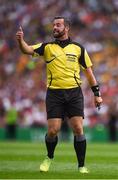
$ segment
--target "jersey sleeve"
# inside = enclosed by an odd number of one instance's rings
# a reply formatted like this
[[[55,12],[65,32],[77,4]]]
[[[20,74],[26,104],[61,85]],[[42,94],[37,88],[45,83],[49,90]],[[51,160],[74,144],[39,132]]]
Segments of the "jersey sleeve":
[[[39,43],[35,45],[32,45],[32,47],[34,51],[33,57],[42,56],[44,55],[45,43]]]
[[[81,51],[81,55],[79,59],[79,62],[82,67],[82,69],[85,69],[92,66],[92,63],[90,58],[86,50],[87,49],[82,48]]]

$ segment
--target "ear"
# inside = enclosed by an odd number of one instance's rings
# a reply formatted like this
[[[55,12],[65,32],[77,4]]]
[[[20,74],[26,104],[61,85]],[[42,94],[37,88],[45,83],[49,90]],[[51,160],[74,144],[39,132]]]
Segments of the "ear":
[[[69,31],[70,29],[70,28],[67,24],[66,26],[66,30]]]

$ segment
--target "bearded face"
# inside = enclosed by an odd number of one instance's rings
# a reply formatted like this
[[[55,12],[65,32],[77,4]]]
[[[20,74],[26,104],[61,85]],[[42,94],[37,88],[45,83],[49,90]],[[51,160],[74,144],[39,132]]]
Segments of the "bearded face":
[[[65,33],[65,28],[61,30],[53,30],[53,34],[54,38],[58,38],[62,37]]]
[[[53,34],[54,38],[59,38],[63,37],[66,33],[66,28],[64,23],[64,19],[55,19],[53,23]]]

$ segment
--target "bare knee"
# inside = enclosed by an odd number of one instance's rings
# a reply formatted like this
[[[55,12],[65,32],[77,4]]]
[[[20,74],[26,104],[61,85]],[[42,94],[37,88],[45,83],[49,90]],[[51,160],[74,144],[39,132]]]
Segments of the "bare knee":
[[[48,131],[48,133],[47,133],[49,137],[53,137],[57,136],[57,135],[59,131],[59,129],[53,128],[49,128]]]
[[[57,134],[59,131],[61,127],[61,119],[57,118],[53,119],[48,119],[48,133],[47,133],[49,137],[53,137],[57,136]]]
[[[70,125],[73,131],[74,135],[82,135],[83,133],[83,118],[80,116],[74,116],[76,117],[72,117],[70,120]]]
[[[73,129],[73,133],[76,135],[82,135],[83,133],[83,127],[79,126],[74,126]]]

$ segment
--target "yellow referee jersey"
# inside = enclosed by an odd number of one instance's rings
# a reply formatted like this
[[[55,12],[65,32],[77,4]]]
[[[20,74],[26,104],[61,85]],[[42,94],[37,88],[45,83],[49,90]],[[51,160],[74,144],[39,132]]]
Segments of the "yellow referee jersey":
[[[34,50],[34,56],[43,56],[47,66],[46,65],[47,73],[47,87],[51,88],[52,89],[68,89],[78,87],[82,82],[80,78],[80,69],[83,68],[85,69],[93,65],[85,49],[78,43],[74,42],[69,38],[69,39],[63,41],[57,40],[56,40],[52,42],[44,43],[40,43],[32,46]]]

